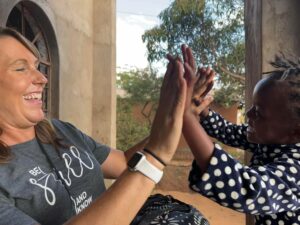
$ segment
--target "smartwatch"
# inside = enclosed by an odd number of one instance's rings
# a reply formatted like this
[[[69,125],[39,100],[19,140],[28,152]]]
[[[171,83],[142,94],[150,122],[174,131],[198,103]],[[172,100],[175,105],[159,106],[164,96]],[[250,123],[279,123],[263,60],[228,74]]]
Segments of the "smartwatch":
[[[163,171],[162,171],[149,162],[144,154],[138,151],[132,157],[127,163],[128,166],[130,171],[137,171],[141,173],[146,176],[152,180],[157,184],[161,179],[163,174]]]

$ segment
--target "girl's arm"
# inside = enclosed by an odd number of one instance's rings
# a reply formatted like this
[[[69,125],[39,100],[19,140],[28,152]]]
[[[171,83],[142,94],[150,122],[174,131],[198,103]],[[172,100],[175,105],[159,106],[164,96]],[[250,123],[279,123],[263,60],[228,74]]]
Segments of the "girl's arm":
[[[252,152],[257,148],[257,144],[248,142],[246,130],[248,125],[247,124],[237,125],[227,121],[220,115],[217,113],[211,110],[209,110],[209,112],[207,116],[201,119],[201,124],[203,128],[204,128],[208,135],[229,146],[238,148],[246,150]]]
[[[231,156],[218,145],[216,144],[211,158],[204,174],[196,162],[193,163],[192,170],[189,176],[190,187],[195,191],[207,197],[223,206],[242,212],[256,215],[275,214],[286,211],[294,211],[300,207],[300,199],[298,194],[300,190],[298,182],[300,178],[299,173],[300,169],[299,160],[293,152],[296,148],[289,148],[287,145],[283,151],[287,154],[284,155],[280,152],[272,156],[259,157],[259,161],[263,160],[270,163],[263,165],[247,166],[243,165]],[[268,149],[272,153],[275,149]]]

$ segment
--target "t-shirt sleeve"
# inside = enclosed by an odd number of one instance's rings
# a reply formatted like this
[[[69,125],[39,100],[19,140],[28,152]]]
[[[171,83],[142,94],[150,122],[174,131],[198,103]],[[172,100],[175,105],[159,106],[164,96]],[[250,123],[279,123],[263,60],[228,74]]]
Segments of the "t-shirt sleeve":
[[[100,143],[96,141],[92,138],[78,129],[73,125],[71,123],[65,122],[55,119],[54,119],[50,122],[52,122],[54,126],[59,132],[62,136],[68,139],[71,143],[75,143],[80,145],[87,149],[87,150],[91,151],[99,163],[102,164],[107,158],[110,152],[111,148],[108,146]]]
[[[110,152],[111,148],[105,145],[95,141],[94,139],[87,135],[81,132],[82,134],[82,136],[85,142],[89,146],[98,162],[101,164],[106,160]]]
[[[195,160],[189,177],[190,187],[195,191],[217,202],[222,205],[244,213],[255,214],[274,214],[286,211],[294,211],[300,207],[299,189],[299,176],[300,166],[297,160],[291,158],[278,158],[277,162],[272,162],[263,166],[253,166],[251,167],[243,165],[234,159],[227,153],[220,148],[216,143],[213,155],[206,172],[202,174]]]
[[[29,216],[20,210],[15,207],[5,196],[0,193],[0,225],[38,225],[39,223]]]

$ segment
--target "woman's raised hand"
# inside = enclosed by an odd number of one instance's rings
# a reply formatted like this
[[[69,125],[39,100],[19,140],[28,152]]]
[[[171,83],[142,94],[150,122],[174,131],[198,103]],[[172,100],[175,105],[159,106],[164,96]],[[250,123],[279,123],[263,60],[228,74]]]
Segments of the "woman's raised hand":
[[[186,96],[187,83],[184,77],[184,72],[183,65],[180,59],[175,59],[169,55],[167,57],[169,61],[166,72],[161,89],[159,104],[152,126],[150,135],[148,143],[145,147],[147,148],[157,155],[164,161],[167,163],[170,161],[174,154],[180,139],[182,129],[184,108],[185,108]]]

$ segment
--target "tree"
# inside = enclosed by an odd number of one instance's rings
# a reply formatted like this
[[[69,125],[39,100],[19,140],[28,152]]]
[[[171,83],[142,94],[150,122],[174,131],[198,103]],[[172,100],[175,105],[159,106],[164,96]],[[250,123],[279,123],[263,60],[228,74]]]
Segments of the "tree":
[[[224,105],[230,105],[238,101],[243,101],[244,97],[243,93],[245,80],[244,70],[245,58],[244,29],[244,7],[243,0],[225,0],[221,1],[215,0],[174,0],[173,3],[159,14],[161,24],[145,32],[141,39],[146,43],[148,54],[148,60],[150,64],[156,61],[162,60],[168,52],[176,54],[180,54],[180,47],[182,43],[186,43],[194,50],[197,62],[206,65],[212,65],[218,74],[216,87],[215,98],[218,102]]]
[[[156,71],[145,68],[147,69],[134,70],[123,72],[117,74],[117,87],[125,92],[125,96],[118,96],[117,101],[117,145],[118,149],[123,149],[125,150],[144,138],[144,137],[148,135],[151,127],[153,117],[157,107],[159,98],[161,84],[163,78],[158,76]],[[134,107],[141,106],[141,112],[146,120],[145,122],[138,121],[132,111]]]
[[[135,144],[137,143],[149,134],[150,129],[149,128],[148,123],[144,123],[137,121],[132,112],[133,105],[126,99],[124,99],[118,96],[117,101],[117,149],[119,149],[124,151],[131,147]]]

